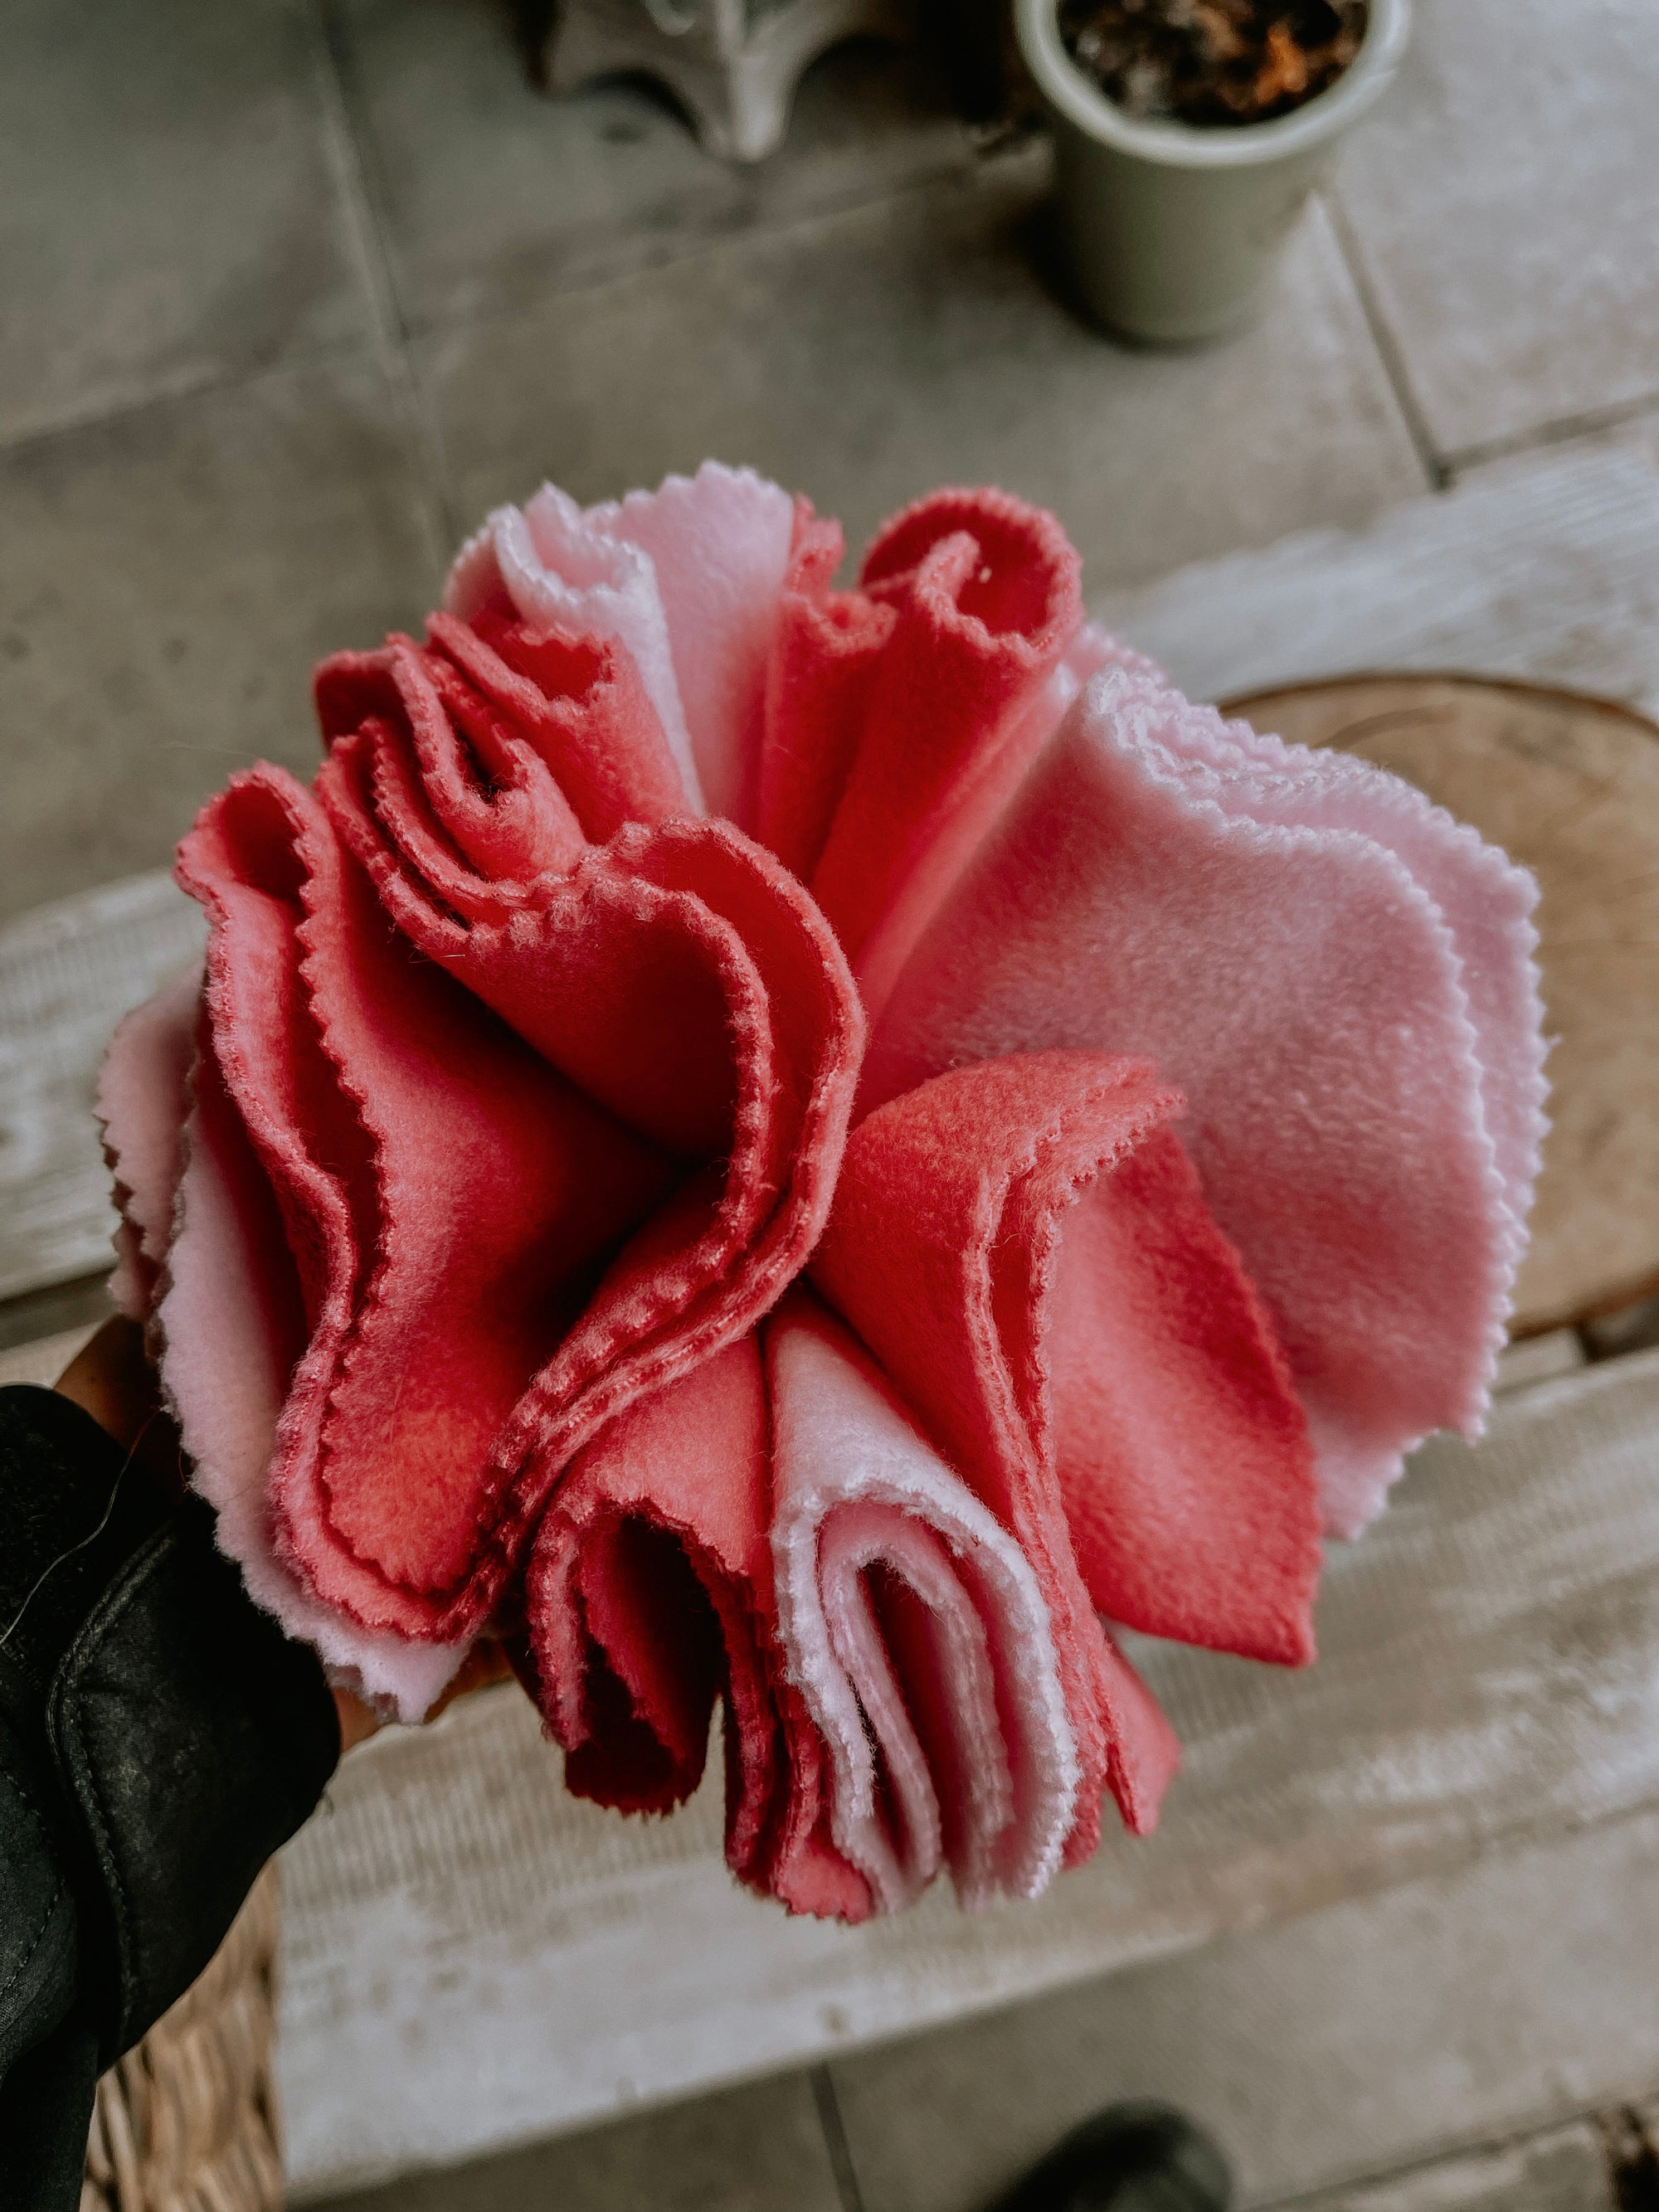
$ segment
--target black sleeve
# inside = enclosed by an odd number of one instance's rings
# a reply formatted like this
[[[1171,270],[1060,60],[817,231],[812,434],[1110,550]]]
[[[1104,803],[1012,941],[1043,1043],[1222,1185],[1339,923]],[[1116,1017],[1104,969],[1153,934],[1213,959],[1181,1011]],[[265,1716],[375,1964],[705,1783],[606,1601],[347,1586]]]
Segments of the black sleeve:
[[[54,1392],[15,1387],[0,1391],[0,2204],[20,2212],[75,2212],[97,2074],[139,2039],[212,1957],[261,1867],[313,1809],[340,1754],[337,1714],[318,1659],[252,1605],[234,1565],[215,1549],[210,1516],[198,1500],[169,1504],[88,1414]]]

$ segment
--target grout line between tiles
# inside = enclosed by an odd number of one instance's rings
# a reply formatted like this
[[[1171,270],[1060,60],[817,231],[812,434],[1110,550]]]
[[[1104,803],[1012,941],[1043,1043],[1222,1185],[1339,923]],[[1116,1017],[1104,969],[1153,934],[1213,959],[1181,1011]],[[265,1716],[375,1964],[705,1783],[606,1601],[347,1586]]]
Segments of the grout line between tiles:
[[[1605,2142],[1608,2122],[1626,2118],[1644,2138],[1647,2134],[1638,2114],[1646,2100],[1638,2099],[1573,2106],[1550,2118],[1525,2119],[1510,2130],[1469,2139],[1456,2139],[1380,2168],[1367,2167],[1291,2193],[1263,2200],[1246,2199],[1246,2212],[1303,2212],[1340,2194],[1386,2190],[1431,2176],[1440,2170],[1468,2161],[1523,2149],[1581,2127],[1601,2130]]]
[[[1451,481],[1451,469],[1437,450],[1414,391],[1404,356],[1388,323],[1366,272],[1358,242],[1335,189],[1326,187],[1320,193],[1373,343],[1431,490],[1448,489]]]
[[[813,2098],[843,2212],[865,2212],[865,2206],[830,2069],[826,2063],[811,2069],[810,2077]]]
[[[747,249],[807,241],[816,233],[854,217],[884,216],[929,197],[984,191],[1021,167],[1036,170],[1047,141],[1029,136],[995,143],[963,163],[933,170],[869,195],[833,198],[795,210],[776,223],[738,222],[712,227],[687,243],[647,247],[641,257],[580,265],[575,272],[549,279],[518,296],[501,298],[462,311],[439,310],[415,317],[408,327],[412,346],[431,345],[511,325],[556,302],[578,302],[667,270],[690,267]]]
[[[88,405],[58,419],[41,422],[0,436],[0,458],[21,456],[70,438],[116,426],[171,407],[184,406],[225,394],[258,389],[263,385],[362,361],[368,356],[362,341],[354,337],[247,368],[215,369],[173,379],[163,378],[115,399]]]
[[[319,104],[332,168],[346,213],[379,343],[390,352],[403,348],[406,336],[384,229],[371,181],[368,156],[356,120],[351,93],[351,62],[337,11],[329,0],[314,0],[320,51],[316,75]]]
[[[422,507],[434,563],[441,574],[459,539],[443,447],[411,357],[409,331],[400,301],[371,149],[362,125],[355,69],[337,0],[315,0],[322,52],[319,69],[319,93],[326,138],[373,315],[376,340],[416,450]]]
[[[1455,475],[1531,450],[1559,447],[1580,439],[1613,432],[1659,414],[1659,389],[1626,402],[1611,403],[1601,408],[1551,419],[1517,433],[1454,449],[1446,457],[1446,468]]]

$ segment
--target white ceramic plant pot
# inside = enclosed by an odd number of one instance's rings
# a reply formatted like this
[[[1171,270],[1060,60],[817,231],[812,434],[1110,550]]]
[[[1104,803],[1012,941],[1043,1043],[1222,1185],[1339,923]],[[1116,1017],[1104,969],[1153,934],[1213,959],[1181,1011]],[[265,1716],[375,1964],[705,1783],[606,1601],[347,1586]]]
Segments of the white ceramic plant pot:
[[[1055,0],[1014,0],[1020,50],[1053,118],[1060,238],[1079,306],[1103,326],[1142,341],[1178,344],[1216,337],[1249,323],[1263,304],[1281,249],[1312,185],[1345,132],[1370,108],[1396,71],[1408,34],[1409,0],[1370,0],[1368,26],[1356,58],[1329,88],[1288,115],[1261,124],[1206,128],[1131,118],[1073,64],[1058,32]]]

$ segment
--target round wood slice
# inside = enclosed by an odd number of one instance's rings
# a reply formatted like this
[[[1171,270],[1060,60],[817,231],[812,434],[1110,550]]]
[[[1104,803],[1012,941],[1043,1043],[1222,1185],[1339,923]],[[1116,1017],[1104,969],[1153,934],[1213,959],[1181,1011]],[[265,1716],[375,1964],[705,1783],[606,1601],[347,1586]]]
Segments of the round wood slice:
[[[1551,1125],[1512,1328],[1520,1336],[1613,1310],[1659,1290],[1659,724],[1610,702],[1528,684],[1453,676],[1363,676],[1255,693],[1227,702],[1224,710],[1294,742],[1351,750],[1399,774],[1534,871],[1540,886],[1540,957],[1551,1051]]]

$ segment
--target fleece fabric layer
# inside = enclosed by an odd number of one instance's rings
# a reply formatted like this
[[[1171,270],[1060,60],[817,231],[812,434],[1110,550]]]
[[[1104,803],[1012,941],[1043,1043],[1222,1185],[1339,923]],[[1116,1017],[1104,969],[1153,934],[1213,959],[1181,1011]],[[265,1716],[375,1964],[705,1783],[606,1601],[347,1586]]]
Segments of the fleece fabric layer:
[[[858,1922],[879,1901],[830,1835],[825,1751],[779,1640],[771,1548],[773,1425],[758,1339],[753,1333],[611,1423],[577,1458],[540,1523],[529,1566],[520,1669],[566,1757],[566,1780],[574,1792],[626,1812],[665,1813],[686,1799],[702,1779],[714,1711],[721,1710],[726,1759],[727,1861],[738,1878],[799,1911]]]
[[[713,1712],[720,1709],[726,1753],[726,1856],[738,1876],[795,1907],[854,1920],[906,1905],[947,1865],[963,1902],[978,1905],[1000,1892],[1033,1897],[1048,1885],[1074,1825],[1080,1768],[1045,1602],[1020,1547],[942,1461],[863,1348],[807,1293],[796,1290],[755,1334],[615,1419],[577,1458],[541,1522],[529,1567],[521,1670],[564,1751],[570,1788],[623,1811],[665,1813],[702,1780]]]
[[[961,1902],[976,1907],[1000,1893],[1032,1898],[1048,1885],[1075,1823],[1080,1766],[1045,1600],[1021,1547],[941,1459],[864,1349],[808,1294],[795,1291],[766,1327],[766,1358],[773,1413],[775,1496],[771,1534],[778,1594],[780,1641],[830,1755],[830,1826],[835,1843],[886,1911],[907,1905],[947,1863]]]
[[[794,501],[752,471],[708,463],[690,479],[671,475],[658,489],[583,510],[560,489],[546,484],[522,508],[498,508],[459,556],[446,590],[445,607],[471,621],[500,594],[527,623],[620,642],[641,674],[679,767],[687,810],[723,815],[744,830],[752,830],[767,659],[793,534]]]
[[[1478,1431],[1508,1305],[1543,1119],[1530,879],[1366,763],[1304,758],[1188,703],[1146,676],[1117,669],[1096,678],[902,978],[866,1064],[864,1102],[900,1096],[938,1069],[1036,1048],[1103,1046],[1148,1054],[1188,1097],[1184,1137],[1215,1218],[1237,1249],[1279,1334],[1317,1446],[1328,1525],[1351,1534],[1378,1510],[1407,1449],[1442,1425]]]
[[[1080,562],[1053,517],[998,492],[939,491],[915,503],[884,527],[866,554],[856,594],[832,591],[841,533],[799,516],[767,687],[768,714],[760,781],[765,829],[780,836],[852,959],[867,1012],[877,1015],[905,957],[1058,720],[1066,692],[1062,660],[1081,623]]]
[[[482,1556],[501,1518],[492,1443],[607,1255],[658,1203],[670,1180],[659,1153],[613,1121],[433,963],[412,959],[317,799],[283,771],[258,769],[239,778],[208,808],[180,849],[180,878],[210,913],[205,1047],[270,1185],[284,1232],[264,1263],[287,1277],[284,1302],[302,1317],[305,1346],[293,1370],[268,1478],[280,1552],[321,1599],[368,1627],[447,1642],[477,1626],[489,1602]],[[170,1342],[163,1369],[196,1356],[188,1339]]]
[[[751,472],[713,465],[586,509],[552,486],[493,515],[463,550],[424,635],[328,659],[315,679],[325,756],[311,787],[263,765],[232,779],[182,843],[179,877],[210,917],[207,963],[121,1025],[99,1095],[121,1218],[116,1297],[146,1328],[200,1488],[253,1594],[346,1680],[407,1719],[424,1712],[484,1630],[507,1640],[577,1792],[630,1814],[665,1814],[697,1789],[719,1722],[732,1873],[792,1910],[855,1921],[904,1906],[947,1870],[963,1904],[1032,1894],[1097,1846],[1105,1796],[1144,1834],[1179,1763],[1174,1734],[1106,1624],[1291,1665],[1310,1660],[1321,1527],[1357,1528],[1420,1433],[1480,1421],[1535,1175],[1544,1097],[1528,878],[1390,776],[1221,722],[1083,618],[1079,561],[1055,519],[995,490],[936,492],[886,525],[844,589],[840,527]]]
[[[188,1079],[194,1058],[202,975],[194,966],[123,1018],[111,1039],[100,1071],[94,1108],[102,1129],[119,1220],[114,1240],[118,1261],[108,1285],[117,1311],[140,1323],[148,1322],[155,1303],[161,1271],[172,1240],[173,1206],[181,1172],[184,1122],[188,1109]]]
[[[320,1653],[333,1675],[401,1717],[418,1720],[441,1691],[465,1655],[465,1646],[432,1645],[368,1629],[328,1606],[277,1556],[273,1499],[267,1484],[285,1401],[306,1346],[306,1321],[276,1197],[228,1094],[210,1048],[203,1054],[202,975],[196,971],[166,987],[118,1027],[106,1055],[96,1101],[124,1217],[116,1240],[122,1259],[111,1287],[120,1310],[145,1325],[197,1488],[214,1508],[218,1545],[238,1563],[255,1601]]]
[[[870,1115],[850,1139],[834,1216],[813,1263],[813,1279],[858,1333],[977,1495],[1020,1541],[1048,1606],[1085,1777],[1072,1856],[1093,1850],[1100,1787],[1109,1786],[1131,1827],[1150,1827],[1176,1759],[1172,1736],[1099,1623],[1098,1613],[1153,1632],[1293,1663],[1311,1656],[1310,1607],[1319,1564],[1316,1506],[1306,1426],[1269,1327],[1234,1253],[1212,1224],[1170,1121],[1181,1103],[1144,1061],[1059,1051],[983,1062],[931,1080]]]

